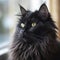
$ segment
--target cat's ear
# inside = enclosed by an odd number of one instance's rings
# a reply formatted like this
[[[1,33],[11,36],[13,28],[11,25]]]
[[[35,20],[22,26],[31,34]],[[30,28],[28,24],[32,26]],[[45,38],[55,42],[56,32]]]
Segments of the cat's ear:
[[[27,12],[25,8],[23,8],[20,4],[20,9],[23,16],[26,12]]]
[[[43,3],[40,8],[39,10],[39,14],[44,17],[42,18],[45,19],[48,17],[48,13],[49,13],[48,9],[45,3]]]

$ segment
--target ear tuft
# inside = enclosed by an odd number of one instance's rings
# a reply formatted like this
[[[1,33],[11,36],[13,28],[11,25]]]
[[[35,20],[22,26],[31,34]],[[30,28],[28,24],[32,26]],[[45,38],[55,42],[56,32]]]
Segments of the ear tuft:
[[[19,4],[22,15],[24,15],[26,12],[26,10],[20,5]]]
[[[39,14],[44,17],[41,19],[46,19],[48,17],[48,13],[49,13],[48,9],[45,3],[43,3],[40,8],[39,10]]]

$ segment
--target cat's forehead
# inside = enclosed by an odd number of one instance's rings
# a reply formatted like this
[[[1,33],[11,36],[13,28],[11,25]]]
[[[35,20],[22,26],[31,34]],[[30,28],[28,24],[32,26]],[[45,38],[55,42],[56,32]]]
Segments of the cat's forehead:
[[[22,17],[21,22],[24,22],[22,23],[30,21],[31,22],[37,22],[39,20],[38,15],[38,11],[33,12],[29,11],[25,14],[26,15]]]
[[[33,12],[29,11],[28,14],[27,12],[24,18],[34,20],[38,18],[38,11]]]

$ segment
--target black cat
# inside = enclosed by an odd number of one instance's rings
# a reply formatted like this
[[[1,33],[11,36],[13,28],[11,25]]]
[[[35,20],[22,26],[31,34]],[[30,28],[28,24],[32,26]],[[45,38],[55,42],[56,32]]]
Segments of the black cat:
[[[21,5],[20,7],[22,15],[21,19],[19,19],[19,21],[17,25],[16,30],[14,37],[14,39],[11,46],[10,53],[9,57],[11,57],[8,59],[13,60],[60,60],[60,50],[59,52],[60,48],[59,45],[57,41],[57,37],[56,32],[57,27],[55,25],[53,20],[52,19],[47,7],[45,3],[43,4],[42,4],[39,10],[34,12],[28,11],[26,11]]]

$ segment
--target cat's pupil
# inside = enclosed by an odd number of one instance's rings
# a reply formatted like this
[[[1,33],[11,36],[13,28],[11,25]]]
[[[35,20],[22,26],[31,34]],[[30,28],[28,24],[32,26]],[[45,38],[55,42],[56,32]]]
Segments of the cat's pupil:
[[[34,22],[31,24],[33,28],[34,27],[36,26],[36,22]]]
[[[25,26],[25,24],[23,23],[21,23],[21,27],[24,28]]]

